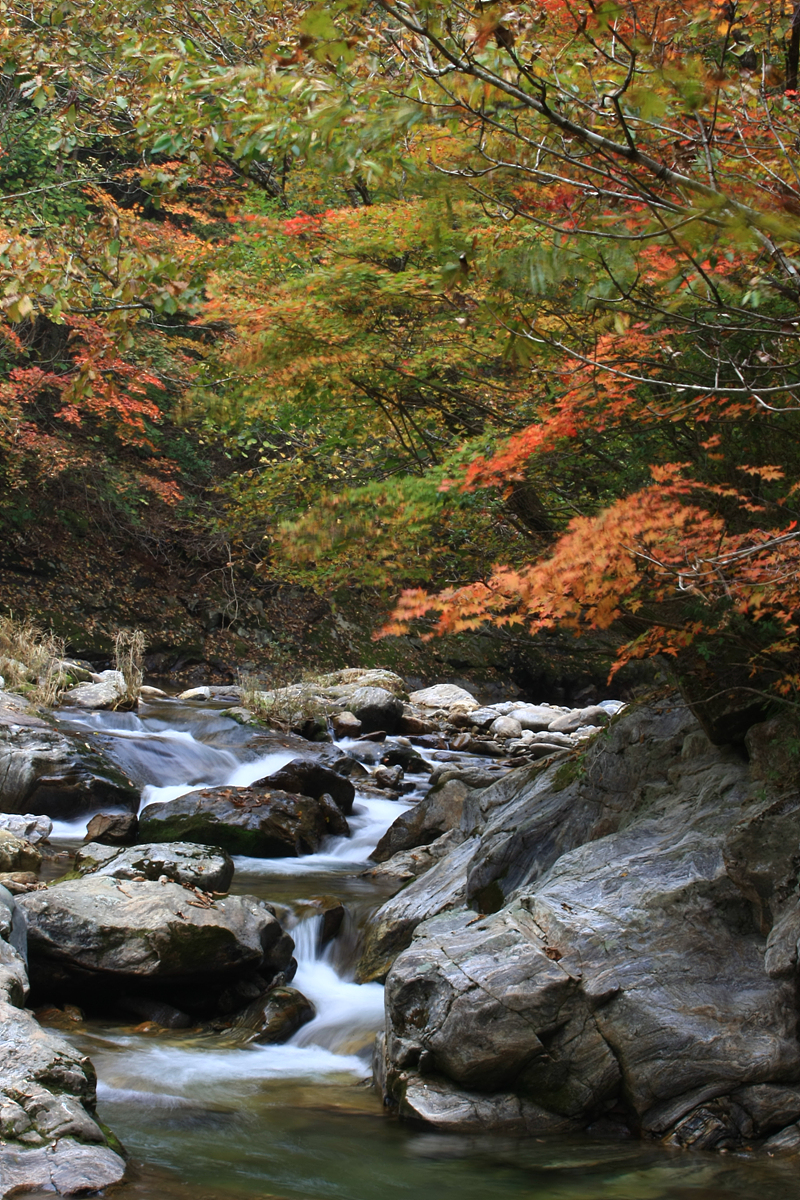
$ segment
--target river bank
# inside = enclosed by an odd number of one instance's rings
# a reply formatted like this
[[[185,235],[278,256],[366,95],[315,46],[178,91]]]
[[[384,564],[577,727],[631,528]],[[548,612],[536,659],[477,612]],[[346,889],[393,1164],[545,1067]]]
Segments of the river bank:
[[[361,1200],[380,1190],[388,1196],[485,1196],[599,1196],[666,1197],[686,1193],[741,1197],[757,1186],[766,1196],[787,1196],[792,1160],[749,1153],[743,1138],[724,1159],[697,1149],[688,1157],[662,1145],[631,1140],[631,1129],[596,1127],[575,1135],[542,1128],[520,1138],[520,1130],[500,1120],[482,1130],[465,1120],[462,1132],[398,1120],[398,1111],[370,1087],[372,1041],[385,1022],[382,984],[356,982],[364,934],[381,922],[380,912],[423,886],[432,866],[399,890],[370,857],[391,826],[416,829],[423,853],[437,841],[410,820],[430,791],[430,771],[452,773],[438,791],[494,764],[497,782],[465,791],[491,809],[491,796],[527,771],[542,776],[577,760],[583,769],[554,794],[574,820],[569,788],[585,780],[591,746],[576,760],[562,746],[559,759],[515,769],[512,753],[504,760],[460,749],[414,746],[427,770],[407,773],[405,794],[368,789],[381,760],[409,740],[401,733],[376,742],[348,740],[319,749],[353,758],[366,771],[350,817],[351,835],[328,841],[319,853],[273,859],[236,857],[232,893],[269,900],[294,943],[298,969],[292,983],[315,1004],[317,1016],[282,1045],[236,1047],[227,1032],[199,1028],[171,1030],[96,1014],[41,1013],[42,1020],[91,1058],[99,1078],[97,1112],[133,1156],[123,1194],[143,1200],[168,1195],[223,1200],[267,1194],[309,1200],[338,1196]],[[245,786],[288,763],[298,751],[292,736],[263,754],[256,740],[271,735],[223,716],[226,700],[156,700],[131,713],[59,711],[59,723],[144,779],[141,807],[171,800],[206,783]],[[424,927],[390,976],[389,1035],[397,1028],[397,989],[418,960],[413,946],[426,945]],[[57,824],[49,840],[62,856],[80,845],[91,813]],[[320,948],[318,905],[341,900],[347,915],[339,937]],[[459,898],[447,920],[449,929],[459,924]],[[695,732],[694,783],[702,747]],[[599,826],[583,834],[598,847]],[[64,867],[64,857],[52,860],[51,874]],[[502,806],[510,812],[512,797],[507,793]],[[466,916],[470,928],[485,921]],[[510,897],[520,881],[510,878]],[[422,957],[435,964],[429,948]],[[465,1043],[478,1049],[471,1033]]]

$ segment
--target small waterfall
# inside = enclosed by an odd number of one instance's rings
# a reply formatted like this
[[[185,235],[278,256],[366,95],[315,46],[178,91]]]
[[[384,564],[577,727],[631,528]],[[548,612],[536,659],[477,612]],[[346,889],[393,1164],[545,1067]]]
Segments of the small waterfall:
[[[323,917],[316,915],[302,920],[290,932],[295,941],[295,952],[298,968],[293,984],[314,1003],[318,1015],[310,1022],[301,1028],[291,1041],[294,1046],[317,1046],[341,1055],[369,1054],[375,1034],[382,1024],[384,1015],[383,988],[380,984],[358,984],[339,975],[332,964],[333,943],[320,949],[320,938]]]
[[[239,759],[232,749],[210,745],[197,739],[191,730],[170,726],[163,722],[146,721],[131,712],[108,712],[102,711],[62,717],[59,724],[70,733],[88,735],[129,778],[139,785],[163,786],[212,784],[223,783],[239,765]]]
[[[286,1044],[234,1048],[208,1035],[182,1035],[154,1042],[130,1032],[87,1036],[87,1047],[99,1071],[101,1097],[105,1102],[177,1107],[253,1095],[270,1080],[355,1080],[367,1074],[374,1035],[383,1023],[383,987],[377,983],[357,985],[346,970],[334,967],[335,942],[321,948],[321,916],[301,918],[291,930],[298,967],[293,984],[314,1004],[317,1015]],[[162,703],[157,717],[127,713],[72,714],[61,723],[72,731],[91,736],[130,777],[143,784],[142,805],[168,801],[197,788],[220,785],[245,787],[275,771],[296,756],[297,751],[281,748],[248,762],[237,741],[237,726],[226,745],[223,726],[235,723],[200,709],[195,723],[188,705],[176,706],[174,723],[169,723],[169,706]],[[349,821],[351,837],[330,838],[320,853],[299,858],[267,859],[236,858],[237,875],[259,875],[258,894],[271,898],[270,881],[293,876],[286,902],[307,909],[307,903],[293,897],[312,894],[324,874],[342,880],[359,875],[380,837],[409,803],[358,794]],[[55,836],[80,839],[89,817],[54,829]],[[201,740],[211,731],[215,745]]]

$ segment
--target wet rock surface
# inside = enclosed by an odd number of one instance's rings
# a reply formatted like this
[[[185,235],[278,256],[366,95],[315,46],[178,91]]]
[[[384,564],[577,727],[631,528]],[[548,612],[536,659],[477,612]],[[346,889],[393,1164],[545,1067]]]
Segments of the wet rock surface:
[[[68,820],[106,806],[135,812],[139,804],[139,791],[120,770],[111,764],[105,756],[91,749],[86,742],[66,735],[39,722],[34,727],[0,722],[0,809],[4,813],[42,815],[61,820]]]
[[[18,872],[37,871],[42,861],[42,854],[36,847],[26,840],[4,828],[0,827],[0,872]]]
[[[681,1146],[724,1150],[765,1134],[784,1152],[796,1151],[800,1062],[796,981],[798,972],[800,801],[792,787],[774,793],[752,774],[745,754],[737,748],[714,748],[682,702],[665,701],[630,711],[593,742],[581,758],[526,766],[485,789],[470,791],[463,804],[458,844],[378,911],[360,970],[366,978],[406,939],[414,939],[397,957],[386,981],[386,1036],[378,1045],[377,1071],[387,1097],[404,1113],[444,1129],[522,1131],[572,1129],[622,1114],[630,1129]]]
[[[230,856],[220,848],[200,847],[194,843],[144,843],[128,849],[96,843],[87,843],[76,852],[75,869],[81,876],[95,875],[125,880],[141,880],[159,881],[162,877],[211,893],[227,893],[234,875],[234,865]]]
[[[231,896],[211,902],[201,894],[173,882],[138,882],[91,875],[83,879],[59,883],[43,892],[31,893],[17,900],[27,923],[30,978],[37,998],[61,1004],[62,1000],[92,1002],[130,991],[156,996],[190,1012],[213,1005],[217,992],[243,976],[257,972],[266,981],[291,969],[293,945],[266,903],[249,896]]]
[[[139,836],[150,841],[185,841],[221,847],[230,853],[258,857],[276,857],[297,856],[318,851],[326,835],[345,836],[350,832],[347,822],[340,809],[329,796],[321,795],[319,799],[255,785],[251,787],[225,787],[199,790],[167,803],[150,805],[143,810],[139,819]]]
[[[94,1115],[96,1079],[90,1061],[61,1038],[41,1028],[24,1005],[27,993],[24,928],[15,901],[4,888],[0,888],[0,1195],[39,1189],[63,1195],[90,1194],[121,1180],[125,1171],[125,1161],[111,1148]]]
[[[346,777],[317,760],[308,758],[296,758],[268,776],[256,782],[255,787],[281,790],[318,799],[325,794],[329,795],[345,815],[349,815],[352,811],[355,789],[352,783]]]
[[[312,1020],[315,1014],[314,1006],[299,990],[289,987],[276,987],[265,993],[242,1010],[232,1023],[232,1033],[244,1041],[259,1044],[274,1044],[286,1042],[305,1024]]]
[[[132,844],[136,841],[138,830],[138,820],[136,814],[132,813],[98,813],[88,822],[85,841],[117,846]]]

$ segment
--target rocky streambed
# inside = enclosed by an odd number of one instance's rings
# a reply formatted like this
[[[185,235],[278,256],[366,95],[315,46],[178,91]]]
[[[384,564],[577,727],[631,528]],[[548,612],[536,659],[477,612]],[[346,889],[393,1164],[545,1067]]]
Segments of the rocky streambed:
[[[8,695],[0,701],[0,797],[3,810],[0,969],[3,973],[0,1180],[3,1189],[82,1194],[110,1188],[130,1197],[370,1196],[629,1196],[789,1194],[800,1138],[800,1052],[796,995],[800,797],[790,738],[777,720],[751,727],[743,744],[714,747],[679,698],[575,710],[516,702],[484,708],[460,688],[429,689],[407,696],[401,680],[384,672],[345,672],[278,698],[281,729],[264,727],[229,689],[200,689],[181,701],[150,692],[131,713],[79,702],[39,720]]]

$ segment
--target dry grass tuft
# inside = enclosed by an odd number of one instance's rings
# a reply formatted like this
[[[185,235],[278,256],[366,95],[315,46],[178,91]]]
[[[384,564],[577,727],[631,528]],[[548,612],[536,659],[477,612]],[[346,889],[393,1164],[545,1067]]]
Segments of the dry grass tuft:
[[[0,673],[5,681],[5,686],[22,693],[33,703],[51,706],[56,703],[67,681],[63,669],[64,645],[61,639],[30,622],[16,620],[13,616],[0,617]]]
[[[124,691],[115,707],[120,708],[131,708],[135,706],[139,697],[144,675],[143,658],[146,643],[145,636],[141,630],[120,630],[116,633],[114,641],[115,659],[115,667],[122,675],[124,682]]]

